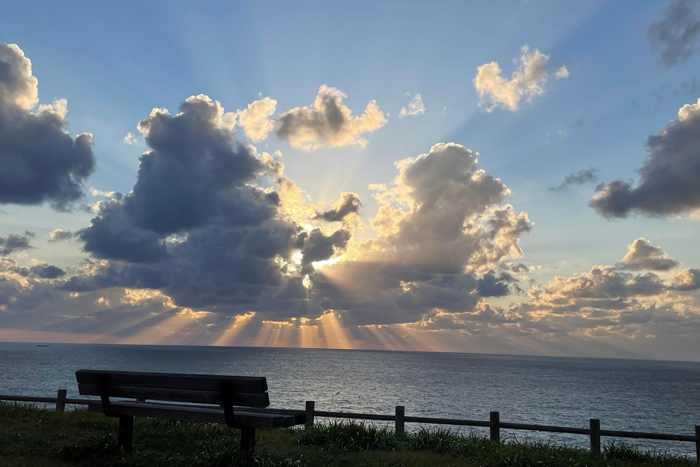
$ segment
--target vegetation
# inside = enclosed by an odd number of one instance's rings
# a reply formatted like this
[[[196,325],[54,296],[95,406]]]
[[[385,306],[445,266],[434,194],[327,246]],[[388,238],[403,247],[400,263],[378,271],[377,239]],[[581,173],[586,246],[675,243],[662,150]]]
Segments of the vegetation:
[[[0,465],[10,467],[118,466],[122,467],[153,466],[221,467],[238,466],[280,467],[305,466],[523,466],[573,466],[600,467],[649,466],[688,467],[700,465],[692,460],[660,454],[644,453],[625,446],[608,445],[602,454],[594,454],[582,449],[552,446],[547,444],[510,442],[496,443],[474,435],[463,436],[447,430],[433,431],[422,430],[397,437],[391,430],[370,425],[348,422],[326,423],[309,430],[262,430],[258,432],[257,452],[252,458],[238,451],[239,433],[223,426],[158,420],[136,419],[134,438],[135,453],[126,456],[116,445],[116,420],[79,410],[62,413],[19,405],[0,403]]]

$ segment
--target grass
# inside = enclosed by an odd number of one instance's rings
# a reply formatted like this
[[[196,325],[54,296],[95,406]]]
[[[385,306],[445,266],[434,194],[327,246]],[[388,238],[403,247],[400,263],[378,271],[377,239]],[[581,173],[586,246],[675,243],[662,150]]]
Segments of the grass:
[[[134,438],[135,454],[125,455],[116,445],[116,420],[79,410],[62,413],[20,405],[0,403],[0,467],[65,467],[69,466],[172,467],[217,467],[250,466],[266,467],[319,466],[414,466],[436,467],[459,466],[501,466],[528,467],[557,466],[616,467],[637,466],[700,467],[699,463],[690,460],[657,453],[645,453],[622,445],[608,445],[601,454],[592,454],[587,450],[536,443],[492,443],[487,439],[472,435],[465,436],[446,430],[432,431],[422,430],[397,437],[393,431],[368,424],[348,422],[329,422],[308,430],[258,430],[257,454],[253,457],[238,452],[239,433],[224,426],[159,420],[136,419]]]

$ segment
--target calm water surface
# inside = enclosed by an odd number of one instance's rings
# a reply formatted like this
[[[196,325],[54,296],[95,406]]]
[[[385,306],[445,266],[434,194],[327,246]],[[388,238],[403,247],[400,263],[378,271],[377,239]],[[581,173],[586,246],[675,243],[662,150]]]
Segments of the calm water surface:
[[[305,400],[315,400],[317,409],[392,414],[396,405],[405,405],[407,415],[415,415],[488,420],[490,410],[501,411],[501,421],[587,427],[589,418],[599,418],[603,429],[611,429],[692,434],[694,425],[700,425],[700,363],[609,359],[587,359],[469,354],[299,349],[167,346],[127,346],[52,344],[48,347],[38,347],[34,344],[0,343],[0,394],[54,395],[57,388],[68,388],[69,397],[78,397],[74,373],[80,368],[267,376],[272,407],[303,408]],[[556,443],[588,445],[586,436],[506,432],[505,435]],[[693,443],[628,440],[638,446],[680,453],[694,453]]]

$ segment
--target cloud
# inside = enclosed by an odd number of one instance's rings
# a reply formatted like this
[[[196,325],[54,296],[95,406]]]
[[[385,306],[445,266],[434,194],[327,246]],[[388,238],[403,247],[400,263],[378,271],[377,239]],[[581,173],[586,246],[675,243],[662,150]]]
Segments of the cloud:
[[[637,275],[619,271],[614,266],[594,266],[590,272],[568,278],[557,276],[545,289],[546,294],[551,297],[562,298],[566,300],[559,302],[571,304],[573,300],[615,300],[628,298],[650,296],[660,294],[664,289],[664,285],[659,276],[653,273],[647,273],[643,275]],[[550,298],[553,308],[563,310],[554,298]],[[597,304],[604,306],[609,306],[611,302],[602,301]],[[595,302],[590,302],[592,306]]]
[[[654,272],[639,274],[621,271],[620,264],[614,266],[594,266],[589,272],[568,277],[557,276],[544,287],[535,286],[528,293],[529,301],[511,304],[511,313],[520,317],[517,333],[545,340],[556,337],[560,340],[572,338],[584,340],[594,345],[598,343],[615,342],[623,347],[634,346],[634,342],[662,339],[659,343],[678,342],[682,339],[689,339],[695,343],[700,335],[700,305],[694,297],[680,293],[700,289],[700,270],[687,269],[678,274],[671,282],[666,282]],[[638,239],[629,246],[625,262],[631,265],[629,269],[652,269],[666,271],[676,264],[657,247],[652,247],[645,239]]]
[[[138,140],[136,137],[135,138],[131,132],[128,132],[126,136],[123,139],[123,143],[129,145],[133,145],[138,144]]]
[[[115,195],[101,202],[99,211],[89,227],[78,231],[77,238],[94,258],[70,278],[60,279],[51,291],[27,278],[35,291],[52,297],[57,311],[76,294],[90,295],[89,307],[101,298],[100,307],[122,307],[118,291],[125,289],[158,291],[176,309],[217,314],[226,317],[254,313],[258,320],[322,320],[332,309],[361,325],[414,323],[437,307],[447,313],[478,313],[474,317],[462,316],[459,321],[483,323],[493,318],[479,315],[484,296],[500,296],[519,287],[517,279],[505,272],[497,274],[491,270],[507,258],[520,256],[519,237],[532,228],[527,216],[502,203],[511,195],[504,183],[478,169],[476,154],[457,144],[438,144],[427,154],[398,162],[399,173],[392,187],[378,193],[384,208],[397,211],[395,233],[360,243],[353,243],[350,229],[301,228],[315,217],[347,221],[360,205],[355,193],[344,193],[332,209],[318,213],[306,210],[298,222],[285,205],[283,192],[290,189],[278,156],[258,155],[254,149],[234,142],[229,126],[220,126],[218,104],[202,96],[187,100],[176,117],[159,110],[140,125],[152,150],[144,156],[134,189],[124,197]],[[190,197],[212,200],[196,222],[187,217],[170,216],[157,223],[159,210],[187,213],[187,200],[175,195],[194,186],[209,193],[187,192]],[[186,187],[170,187],[169,207],[148,193],[164,179],[178,184],[177,166],[187,166]],[[10,293],[17,298],[11,307],[35,306],[29,291],[20,287]],[[273,204],[256,197],[239,198],[236,190],[253,189]],[[219,189],[211,181],[215,174],[225,181],[238,180]],[[274,184],[268,189],[255,188],[269,175]],[[259,212],[243,223],[241,212]],[[223,172],[231,158],[231,173]]]
[[[292,147],[307,150],[323,147],[337,147],[354,145],[362,147],[366,146],[367,140],[359,135],[370,133],[382,127],[388,121],[374,100],[370,102],[361,116],[353,116],[351,110],[343,103],[343,99],[347,97],[342,91],[322,84],[312,107],[298,107],[285,112],[277,118],[275,132],[277,137],[287,141]]]
[[[659,247],[653,246],[650,241],[641,236],[628,246],[628,252],[619,264],[620,268],[630,270],[667,271],[680,266],[680,262],[670,257]]]
[[[683,291],[692,291],[700,289],[700,269],[694,268],[689,268],[680,272],[674,279],[672,287],[673,289]]]
[[[55,279],[63,276],[66,274],[64,270],[58,267],[53,265],[43,264],[40,264],[29,267],[29,274],[32,276],[44,279]]]
[[[583,118],[578,118],[578,119],[569,125],[567,125],[564,129],[560,130],[558,130],[558,134],[565,136],[568,135],[568,134],[571,129],[583,126],[584,122]]]
[[[35,264],[29,267],[19,267],[13,259],[3,258],[0,261],[0,279],[3,279],[3,274],[15,274],[24,278],[56,279],[65,275],[66,274],[64,270],[55,266],[33,260]],[[7,276],[4,279],[7,280]]]
[[[237,111],[238,123],[245,131],[247,137],[253,141],[261,141],[267,138],[269,133],[274,128],[275,122],[269,118],[275,113],[277,101],[269,97],[265,97],[248,105],[247,109]]]
[[[564,79],[568,78],[570,74],[566,66],[561,66],[555,73],[555,78],[560,79]]]
[[[316,219],[321,219],[330,222],[337,222],[342,221],[347,217],[351,215],[357,215],[362,205],[357,194],[352,192],[342,192],[340,198],[331,209],[317,213],[314,217]]]
[[[399,173],[391,187],[376,194],[381,209],[370,221],[379,234],[378,238],[348,247],[348,253],[354,260],[325,266],[312,276],[314,294],[329,308],[346,311],[348,318],[357,324],[374,325],[414,322],[435,307],[450,311],[472,311],[482,298],[478,289],[491,296],[503,294],[503,282],[511,283],[511,276],[505,273],[497,276],[491,270],[505,260],[522,256],[518,241],[521,235],[530,231],[532,225],[525,213],[516,213],[512,206],[503,203],[511,194],[503,182],[478,169],[476,153],[454,143],[441,143],[432,147],[429,153],[397,162]]]
[[[132,224],[130,219],[124,211],[123,202],[114,200],[110,202],[101,203],[98,216],[92,219],[90,226],[77,231],[75,236],[83,242],[83,251],[91,254],[96,258],[128,261],[137,263],[146,262],[153,262],[163,258],[167,255],[167,250],[160,236],[156,233]]]
[[[500,275],[496,275],[495,271],[491,270],[478,280],[478,286],[477,290],[482,297],[502,297],[510,294],[512,292],[509,284],[517,284],[518,280],[506,272],[502,272]]]
[[[407,106],[402,108],[399,113],[399,117],[403,118],[407,116],[415,116],[420,115],[425,113],[425,109],[421,95],[418,93],[416,93],[411,100]]]
[[[652,52],[660,52],[661,62],[668,67],[681,63],[687,60],[697,51],[700,38],[700,20],[697,15],[698,3],[694,0],[672,0],[668,7],[664,10],[664,18],[651,24],[646,32]]]
[[[17,45],[0,43],[0,158],[3,162],[3,168],[0,172],[0,204],[38,205],[47,202],[55,209],[61,211],[68,210],[74,202],[82,197],[83,182],[94,171],[95,161],[92,150],[92,135],[88,133],[81,134],[74,139],[63,129],[66,124],[67,104],[65,99],[55,100],[52,105],[40,105],[37,110],[33,111],[38,102],[38,79],[32,75],[31,62]]]
[[[700,98],[697,103],[684,105],[678,112],[678,119],[669,122],[661,132],[649,136],[646,141],[647,156],[642,167],[638,170],[640,177],[638,185],[634,187],[631,181],[616,180],[610,183],[600,185],[596,188],[597,194],[591,199],[590,204],[599,214],[609,218],[623,218],[631,214],[638,214],[654,217],[666,217],[694,211],[700,208],[700,184],[696,183],[700,173]]]
[[[261,175],[265,168],[252,149],[234,141],[230,123],[219,103],[201,95],[191,97],[181,104],[179,115],[171,116],[165,109],[154,109],[150,116],[140,122],[138,126],[151,150],[142,155],[137,181],[132,191],[125,197],[118,196],[101,205],[100,215],[93,220],[91,226],[78,232],[78,236],[85,242],[85,250],[99,258],[146,262],[155,261],[166,256],[165,237],[216,222],[231,227],[256,225],[273,216],[279,202],[278,195],[245,183]]]
[[[320,229],[315,229],[308,234],[302,233],[300,237],[303,241],[303,247],[301,251],[303,256],[302,267],[302,273],[309,273],[313,272],[312,263],[329,259],[337,252],[345,249],[350,238],[350,233],[345,230],[339,230],[328,236],[323,234]]]
[[[137,125],[150,149],[142,155],[136,183],[128,194],[107,193],[90,225],[76,233],[85,251],[100,260],[86,273],[70,278],[65,289],[76,292],[118,287],[157,289],[172,300],[173,306],[212,310],[223,313],[268,312],[287,316],[304,303],[292,289],[308,274],[313,273],[315,262],[327,260],[346,248],[351,235],[347,230],[306,232],[297,221],[292,207],[298,194],[294,183],[285,176],[278,155],[258,154],[255,148],[234,140],[232,119],[219,103],[203,95],[190,97],[181,104],[179,114],[171,115],[166,109],[156,109]],[[273,186],[262,188],[267,177],[272,178]],[[304,317],[312,311],[296,312]]]
[[[558,192],[567,191],[570,186],[581,185],[596,182],[598,179],[599,168],[593,167],[589,169],[583,169],[575,173],[566,176],[564,180],[556,187],[549,187],[549,190],[553,192]]]
[[[547,71],[547,63],[550,57],[535,49],[532,53],[526,44],[521,49],[521,54],[519,58],[520,64],[509,79],[501,76],[502,70],[497,62],[493,62],[479,66],[477,70],[477,74],[473,81],[475,87],[483,101],[489,100],[490,105],[485,109],[490,112],[497,108],[504,108],[514,111],[518,109],[521,101],[531,102],[533,98],[543,94],[545,90],[545,86],[551,76]],[[555,73],[554,78],[567,78],[569,73],[566,67],[561,67]]]
[[[10,234],[6,237],[0,237],[0,256],[7,256],[16,252],[28,249],[33,248],[29,243],[31,238],[35,237],[35,234],[27,231],[22,235]]]
[[[65,241],[69,240],[74,237],[74,233],[60,229],[56,229],[48,234],[49,239],[48,241],[52,243],[56,243]]]
[[[517,274],[528,272],[531,271],[529,267],[522,263],[516,263],[512,264],[507,264],[503,266],[504,268],[513,272]]]
[[[468,265],[470,269],[487,271],[506,257],[519,257],[522,253],[518,245],[519,235],[530,231],[531,224],[525,213],[516,214],[511,205],[500,205],[512,194],[502,181],[487,174],[477,166],[477,154],[455,143],[441,143],[432,147],[429,153],[397,162],[399,176],[394,180],[395,187],[377,196],[381,209],[372,221],[373,225],[382,225],[380,235],[399,247],[398,254],[409,256],[400,262],[416,262],[449,273],[460,272]]]

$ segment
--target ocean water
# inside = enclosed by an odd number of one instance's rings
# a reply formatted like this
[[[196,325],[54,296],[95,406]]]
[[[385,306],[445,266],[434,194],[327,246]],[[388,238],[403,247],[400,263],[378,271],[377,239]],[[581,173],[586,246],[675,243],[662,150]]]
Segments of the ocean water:
[[[262,376],[267,377],[272,407],[303,409],[306,400],[315,400],[317,410],[325,410],[393,414],[396,405],[405,405],[407,415],[488,420],[490,411],[501,411],[501,421],[587,427],[590,418],[599,418],[603,429],[645,431],[693,435],[694,425],[700,425],[700,363],[612,359],[589,359],[471,354],[304,349],[170,346],[132,346],[53,344],[47,347],[18,343],[0,343],[0,394],[53,396],[58,388],[67,388],[69,397],[79,397],[74,372],[80,368]],[[588,436],[503,430],[503,436],[573,445],[588,446]],[[641,440],[627,440],[629,444],[647,449],[689,454],[694,453],[694,443]]]

